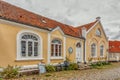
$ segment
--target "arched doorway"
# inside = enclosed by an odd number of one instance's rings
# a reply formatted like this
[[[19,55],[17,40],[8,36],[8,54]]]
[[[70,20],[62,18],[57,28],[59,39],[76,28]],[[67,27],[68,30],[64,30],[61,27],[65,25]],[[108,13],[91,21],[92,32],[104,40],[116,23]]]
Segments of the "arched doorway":
[[[76,62],[82,62],[82,56],[81,43],[79,41],[76,45]]]

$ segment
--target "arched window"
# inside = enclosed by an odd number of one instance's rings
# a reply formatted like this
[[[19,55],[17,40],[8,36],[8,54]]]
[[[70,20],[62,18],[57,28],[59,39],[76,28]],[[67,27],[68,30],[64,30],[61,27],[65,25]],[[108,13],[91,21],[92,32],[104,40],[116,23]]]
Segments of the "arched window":
[[[40,44],[41,46],[41,41],[40,37],[36,34],[29,32],[23,32],[19,34],[18,37],[18,42],[17,40],[18,44],[17,45],[18,49],[17,52],[18,50],[17,55],[17,59],[19,60],[24,59],[22,60],[36,59],[40,59],[41,57],[40,52],[41,54],[41,48]]]
[[[92,57],[96,57],[97,56],[96,53],[96,44],[94,42],[91,46],[91,55]]]
[[[96,34],[97,36],[101,36],[101,32],[98,28],[96,31]]]
[[[61,57],[62,55],[62,44],[60,40],[56,39],[54,39],[53,41],[52,39],[51,46],[51,56],[54,57]]]
[[[76,44],[76,47],[80,48],[81,46],[80,42]]]
[[[100,56],[103,57],[104,55],[104,46],[102,44],[100,47]]]

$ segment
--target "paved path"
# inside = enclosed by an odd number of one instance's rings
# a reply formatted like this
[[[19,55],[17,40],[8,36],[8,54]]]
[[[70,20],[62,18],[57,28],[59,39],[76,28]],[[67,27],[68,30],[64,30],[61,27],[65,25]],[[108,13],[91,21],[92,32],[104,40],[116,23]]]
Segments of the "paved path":
[[[93,69],[91,70],[81,71],[80,74],[74,74],[77,76],[72,77],[74,78],[68,79],[67,80],[120,80],[120,71],[120,67],[118,68],[109,69],[99,70]],[[118,78],[119,78],[119,79],[118,79]]]

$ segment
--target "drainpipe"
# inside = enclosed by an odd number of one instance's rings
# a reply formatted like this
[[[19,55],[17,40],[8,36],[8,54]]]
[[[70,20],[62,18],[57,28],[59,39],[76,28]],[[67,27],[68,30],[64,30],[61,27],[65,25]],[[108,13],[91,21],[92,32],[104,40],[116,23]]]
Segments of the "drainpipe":
[[[84,64],[86,64],[86,60],[85,57],[86,59],[86,54],[84,53],[86,53],[85,49],[86,45],[85,46],[86,40],[84,37],[82,39],[84,40],[84,44],[83,51],[83,56]]]
[[[84,41],[83,54],[84,65],[85,63],[86,65],[86,50],[85,52],[86,48],[85,50],[86,46],[86,28],[84,26],[82,29],[82,38]]]

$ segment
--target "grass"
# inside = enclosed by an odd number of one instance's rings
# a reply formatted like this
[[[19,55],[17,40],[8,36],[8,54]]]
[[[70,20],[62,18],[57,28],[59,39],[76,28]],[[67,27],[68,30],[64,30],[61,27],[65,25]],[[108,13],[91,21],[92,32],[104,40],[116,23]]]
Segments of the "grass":
[[[55,72],[51,72],[43,74],[38,75],[24,76],[18,79],[9,79],[12,80],[35,80],[33,79],[38,80],[68,80],[72,78],[70,77],[74,78],[79,77],[85,75],[86,75],[86,73],[92,72],[103,71],[109,69],[118,68],[119,67],[120,69],[120,62],[118,63],[112,63],[111,65],[107,65],[99,68],[98,69],[94,69],[82,70],[75,70],[65,71]],[[116,80],[120,80],[120,79],[114,79]]]

